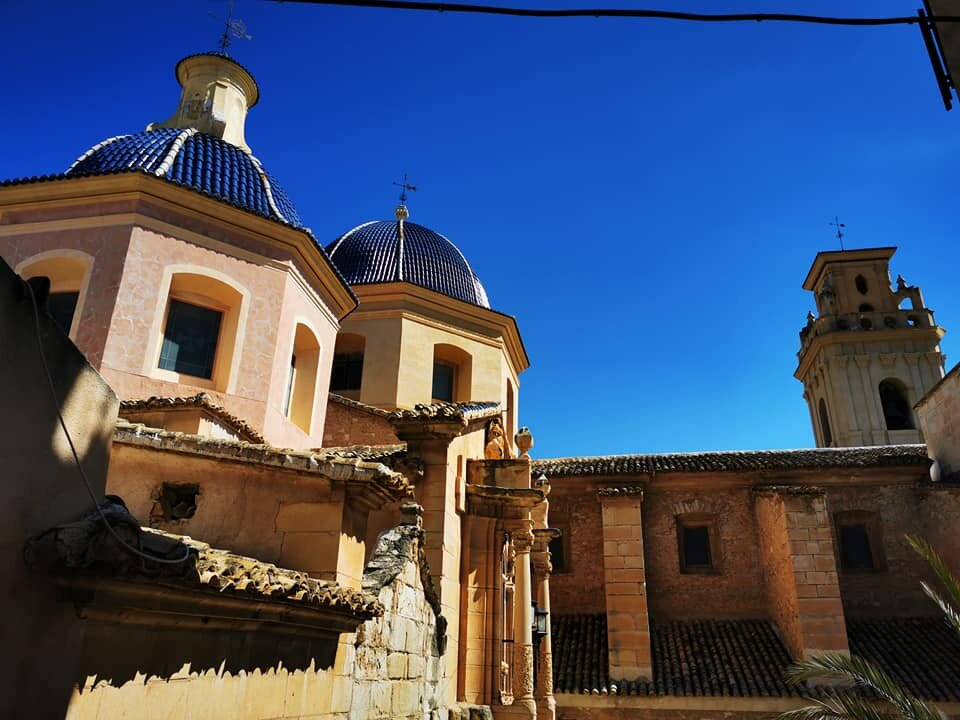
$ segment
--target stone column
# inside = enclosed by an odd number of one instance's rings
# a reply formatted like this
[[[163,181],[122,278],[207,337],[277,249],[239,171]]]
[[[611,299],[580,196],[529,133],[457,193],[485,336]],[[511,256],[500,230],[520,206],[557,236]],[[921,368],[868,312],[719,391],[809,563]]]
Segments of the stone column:
[[[554,720],[556,713],[556,703],[553,693],[551,627],[549,579],[552,568],[550,561],[549,542],[554,538],[559,536],[559,531],[552,529],[534,529],[534,548],[531,554],[534,582],[534,589],[537,605],[540,609],[547,612],[547,634],[541,641],[539,648],[537,681],[534,693],[537,707],[538,718]]]
[[[532,603],[531,560],[530,555],[534,538],[532,530],[532,521],[528,519],[511,523],[506,527],[511,534],[515,550],[514,603],[514,644],[513,677],[514,703],[512,707],[513,713],[531,718],[536,718],[537,712],[534,696],[533,678]]]
[[[602,510],[603,554],[606,603],[609,668],[610,679],[615,682],[635,680],[652,677],[652,664],[642,531],[642,490],[638,487],[601,489],[598,494]]]
[[[756,489],[755,509],[757,518],[761,559],[770,611],[794,659],[801,660],[823,652],[849,653],[849,649],[825,494],[820,488],[789,486],[769,486]]]

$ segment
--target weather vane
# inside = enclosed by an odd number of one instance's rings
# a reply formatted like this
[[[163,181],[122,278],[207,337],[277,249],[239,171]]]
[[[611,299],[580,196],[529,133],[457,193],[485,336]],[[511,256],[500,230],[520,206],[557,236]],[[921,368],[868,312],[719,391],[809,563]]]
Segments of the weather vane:
[[[393,182],[393,185],[401,187],[400,202],[402,206],[405,206],[407,197],[407,191],[413,192],[417,191],[417,187],[409,183],[407,174],[405,172],[402,182]]]
[[[242,20],[233,18],[233,0],[230,0],[228,15],[225,20],[216,16],[214,13],[210,12],[210,16],[224,24],[224,30],[220,40],[220,45],[219,50],[222,55],[228,55],[227,50],[233,38],[252,40],[252,36],[247,33],[246,25]]]
[[[835,216],[835,220],[828,224],[836,229],[836,236],[840,243],[841,251],[845,250],[844,249],[843,242],[843,229],[845,228],[845,224],[839,222],[838,216]]]

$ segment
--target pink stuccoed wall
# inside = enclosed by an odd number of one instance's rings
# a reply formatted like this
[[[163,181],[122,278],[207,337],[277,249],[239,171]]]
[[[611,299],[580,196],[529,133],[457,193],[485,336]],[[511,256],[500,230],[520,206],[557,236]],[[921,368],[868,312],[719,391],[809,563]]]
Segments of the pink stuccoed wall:
[[[58,249],[79,249],[94,258],[76,343],[122,399],[138,399],[153,396],[184,396],[206,391],[228,410],[261,432],[271,445],[299,449],[321,446],[333,351],[338,325],[318,307],[319,293],[312,299],[295,278],[298,262],[273,245],[259,242],[248,233],[231,239],[221,227],[211,227],[208,234],[194,217],[180,226],[242,249],[234,256],[225,245],[216,251],[185,239],[134,225],[64,230],[0,237],[0,254],[12,267],[38,253]],[[166,291],[162,279],[165,265],[195,265],[225,274],[250,293],[237,375],[231,393],[145,376],[144,363],[160,295]],[[321,348],[313,420],[309,436],[281,414],[295,324],[302,320],[314,331]],[[63,208],[44,208],[17,220],[35,222],[63,218]],[[150,213],[173,225],[178,218],[168,211]],[[91,208],[73,209],[75,215],[90,214]]]

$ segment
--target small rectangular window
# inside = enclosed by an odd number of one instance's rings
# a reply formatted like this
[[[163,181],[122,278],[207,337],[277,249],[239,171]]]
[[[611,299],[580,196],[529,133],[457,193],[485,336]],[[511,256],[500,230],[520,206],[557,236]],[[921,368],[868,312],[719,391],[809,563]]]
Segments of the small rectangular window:
[[[56,292],[48,294],[46,305],[49,314],[57,325],[65,334],[69,333],[78,301],[79,296],[79,292]]]
[[[710,534],[710,526],[702,524],[681,524],[678,529],[679,533],[681,572],[687,573],[708,572],[714,569]]]
[[[865,524],[839,525],[839,539],[841,555],[841,562],[843,570],[871,570],[875,568],[868,529]]]
[[[212,379],[214,362],[223,313],[219,311],[172,299],[170,302],[158,368],[202,378]]]
[[[357,390],[361,389],[363,362],[363,353],[339,353],[334,355],[331,377],[331,391]]]
[[[454,367],[443,363],[434,363],[433,378],[432,396],[434,400],[446,402],[453,402],[454,392]]]

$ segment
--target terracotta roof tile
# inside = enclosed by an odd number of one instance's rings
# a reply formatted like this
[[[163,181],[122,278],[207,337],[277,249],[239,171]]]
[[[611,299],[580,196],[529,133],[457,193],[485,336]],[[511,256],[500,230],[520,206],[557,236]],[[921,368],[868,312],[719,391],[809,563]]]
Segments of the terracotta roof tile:
[[[872,620],[847,620],[847,628],[851,651],[878,664],[913,693],[930,700],[960,702],[960,639],[940,617]]]
[[[328,394],[329,401],[365,412],[380,417],[386,418],[390,416],[390,412],[374,406],[351,399],[332,392]]]
[[[913,465],[924,466],[929,463],[925,445],[917,445],[786,450],[734,451],[625,455],[545,459],[534,461],[532,471],[535,475],[545,474],[549,477],[634,475],[675,472],[736,472],[770,470],[846,468]]]
[[[273,564],[212,547],[189,537],[141,527],[145,539],[144,548],[149,550],[151,535],[188,546],[196,561],[188,563],[183,575],[178,577],[165,575],[157,580],[166,584],[197,585],[234,595],[268,598],[273,600],[290,601],[316,607],[347,612],[360,617],[369,618],[382,615],[383,609],[376,597],[361,591],[343,587],[333,582],[315,579],[302,572],[279,567]]]
[[[795,697],[817,693],[802,692],[783,681],[783,671],[792,661],[771,620],[651,621],[652,680],[621,682],[609,677],[607,653],[606,618],[604,614],[579,614],[551,618],[554,661],[554,685],[557,692],[588,694],[762,697]],[[847,620],[851,651],[882,667],[914,694],[930,700],[960,701],[960,640],[940,618],[909,618],[880,620]]]
[[[476,420],[489,418],[501,414],[502,410],[499,402],[464,402],[450,403],[442,402],[431,404],[416,404],[413,410],[399,410],[392,412],[389,416],[391,420],[431,420],[435,419],[444,420],[458,420],[465,423]]]
[[[264,443],[264,437],[245,421],[229,412],[224,408],[214,402],[212,397],[206,393],[201,393],[193,396],[183,397],[169,397],[153,396],[147,399],[133,400],[124,400],[120,402],[120,417],[141,412],[157,411],[195,407],[204,409],[223,423],[226,428],[236,433],[241,439],[251,443],[260,444]]]
[[[614,487],[606,487],[600,488],[597,492],[598,497],[620,497],[637,496],[643,494],[643,487],[638,485],[630,485],[632,486]]]

